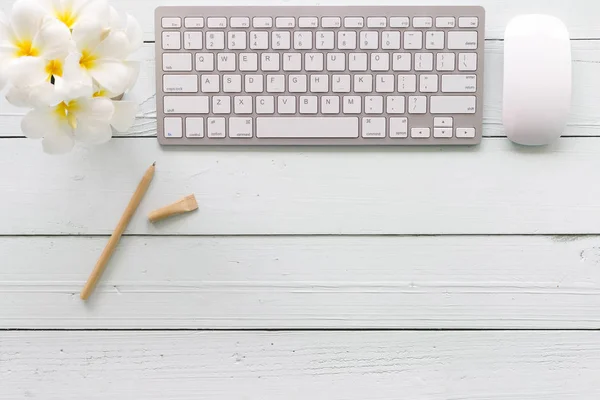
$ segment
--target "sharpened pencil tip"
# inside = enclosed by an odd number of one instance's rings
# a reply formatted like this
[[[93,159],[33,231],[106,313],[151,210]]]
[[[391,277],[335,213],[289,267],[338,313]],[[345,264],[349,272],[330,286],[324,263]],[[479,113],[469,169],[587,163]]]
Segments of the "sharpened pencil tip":
[[[156,161],[151,165],[154,166],[156,165]]]

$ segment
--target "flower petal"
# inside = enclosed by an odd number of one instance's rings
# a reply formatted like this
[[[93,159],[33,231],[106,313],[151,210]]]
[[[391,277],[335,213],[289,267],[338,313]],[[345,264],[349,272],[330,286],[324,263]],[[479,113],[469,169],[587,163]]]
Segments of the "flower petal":
[[[112,32],[98,45],[94,51],[94,55],[101,59],[110,59],[123,60],[129,55],[129,41],[125,32],[116,31],[118,32]]]
[[[42,145],[45,152],[49,154],[62,154],[70,152],[74,146],[74,138],[67,126],[61,126],[62,129],[53,132],[45,136],[42,141]]]
[[[96,97],[98,98],[84,99],[78,99],[79,107],[77,114],[78,121],[81,120],[109,123],[113,116],[114,110],[113,102],[109,99],[104,97]]]
[[[141,65],[141,63],[136,61],[125,61],[124,64],[128,66],[130,71],[129,76],[128,83],[126,87],[126,91],[132,89],[135,85],[139,76]]]
[[[110,9],[107,0],[75,0],[72,7],[77,14],[78,21],[75,26],[80,22],[86,20],[93,20],[100,21],[104,28],[108,28],[108,24],[110,19]]]
[[[109,123],[105,123],[97,121],[78,121],[77,129],[76,127],[75,131],[75,135],[76,139],[84,143],[89,144],[100,144],[104,143],[108,141],[112,138],[112,131]]]
[[[114,112],[111,121],[111,125],[119,132],[127,132],[133,125],[135,121],[138,106],[137,103],[130,101],[114,101],[113,104],[114,108]]]
[[[48,73],[45,71],[46,63],[44,59],[40,57],[28,57],[20,57],[12,60],[6,69],[6,73],[10,82],[15,86],[19,87],[36,85],[48,80]]]
[[[127,88],[130,84],[131,76],[131,68],[126,64],[117,60],[101,60],[96,63],[94,68],[90,70],[90,74],[97,82],[100,86],[105,88],[112,93],[119,94],[124,93]]]
[[[11,16],[11,23],[12,29],[19,40],[28,40],[32,41],[39,30],[46,14],[37,2],[33,0],[17,0],[13,6]]]
[[[17,107],[37,108],[42,107],[55,106],[64,100],[61,99],[54,85],[49,82],[44,82],[38,85],[30,87],[11,87],[6,96],[7,101]]]
[[[28,112],[23,118],[21,122],[21,127],[22,131],[26,137],[34,139],[42,138],[54,130],[58,130],[58,117],[54,113],[53,108],[48,107],[46,108],[34,109]]]
[[[126,24],[125,31],[127,35],[129,42],[129,52],[131,53],[138,50],[142,46],[143,42],[143,32],[139,23],[134,17],[129,14],[126,14]]]
[[[71,32],[64,24],[54,19],[47,19],[42,26],[33,43],[35,47],[40,49],[40,55],[47,60],[59,59],[63,59],[67,56],[71,42]]]
[[[56,89],[60,96],[65,99],[72,99],[82,97],[91,97],[93,93],[93,83],[91,75],[89,75],[88,71],[80,66],[79,61],[81,55],[76,53],[71,53],[65,60],[63,67],[63,77],[55,77],[55,83]]]
[[[72,31],[72,39],[74,40],[76,47],[80,52],[84,50],[89,51],[93,51],[100,42],[104,33],[104,29],[100,23],[96,20],[85,19],[77,22]]]

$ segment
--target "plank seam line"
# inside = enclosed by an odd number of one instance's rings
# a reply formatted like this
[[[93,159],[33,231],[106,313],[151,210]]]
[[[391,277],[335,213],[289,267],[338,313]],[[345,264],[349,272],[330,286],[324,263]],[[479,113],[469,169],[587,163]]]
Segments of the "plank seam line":
[[[236,332],[240,333],[249,332],[311,332],[316,333],[323,332],[438,332],[442,333],[455,332],[600,332],[600,328],[250,328],[246,329],[242,328],[0,328],[0,333],[5,332]]]

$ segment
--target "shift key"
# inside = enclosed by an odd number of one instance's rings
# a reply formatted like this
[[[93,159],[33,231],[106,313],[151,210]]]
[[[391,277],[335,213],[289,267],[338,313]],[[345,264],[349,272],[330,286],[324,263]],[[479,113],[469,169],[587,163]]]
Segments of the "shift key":
[[[477,98],[474,96],[431,96],[430,101],[430,114],[476,114],[476,104]]]
[[[164,114],[207,114],[209,111],[209,100],[208,96],[164,96]]]

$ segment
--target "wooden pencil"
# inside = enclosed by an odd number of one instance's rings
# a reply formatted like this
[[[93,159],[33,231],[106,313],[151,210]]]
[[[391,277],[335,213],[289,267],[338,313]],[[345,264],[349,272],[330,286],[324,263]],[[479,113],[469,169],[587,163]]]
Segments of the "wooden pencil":
[[[144,175],[119,221],[117,226],[110,238],[104,250],[98,260],[93,270],[80,294],[81,300],[87,300],[93,291],[117,245],[123,233],[127,227],[132,217],[137,209],[149,186],[153,178],[155,170],[155,162],[148,169]]]

